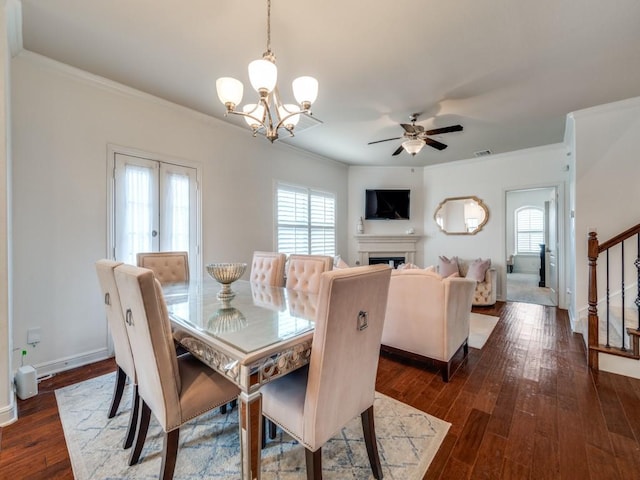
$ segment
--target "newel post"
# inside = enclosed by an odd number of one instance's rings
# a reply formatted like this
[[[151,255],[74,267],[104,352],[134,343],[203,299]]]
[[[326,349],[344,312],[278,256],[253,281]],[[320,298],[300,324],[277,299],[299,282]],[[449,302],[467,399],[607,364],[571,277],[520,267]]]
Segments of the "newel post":
[[[597,236],[597,232],[591,231],[588,235],[588,251],[589,269],[588,292],[588,344],[589,348],[588,355],[588,359],[589,367],[595,370],[599,369],[598,360],[598,351],[592,348],[599,346],[598,327],[597,298],[597,260],[599,253],[599,246]]]

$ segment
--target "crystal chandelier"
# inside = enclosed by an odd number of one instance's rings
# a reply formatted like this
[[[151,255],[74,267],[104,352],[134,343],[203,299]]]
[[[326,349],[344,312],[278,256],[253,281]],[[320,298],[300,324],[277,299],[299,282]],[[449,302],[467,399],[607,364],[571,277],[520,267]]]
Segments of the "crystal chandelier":
[[[248,67],[250,83],[259,95],[258,103],[250,103],[243,106],[241,111],[236,110],[243,98],[243,84],[239,80],[229,77],[222,77],[217,79],[216,84],[217,93],[220,100],[226,107],[226,114],[242,115],[252,130],[254,138],[258,132],[262,133],[272,142],[278,138],[278,131],[283,127],[292,137],[294,128],[300,119],[301,114],[311,115],[310,109],[317,96],[318,90],[318,83],[315,78],[307,76],[296,78],[292,83],[293,92],[298,105],[290,104],[284,104],[281,100],[277,85],[277,68],[275,64],[275,56],[271,50],[270,20],[271,0],[267,0],[267,49],[262,58],[251,62]]]

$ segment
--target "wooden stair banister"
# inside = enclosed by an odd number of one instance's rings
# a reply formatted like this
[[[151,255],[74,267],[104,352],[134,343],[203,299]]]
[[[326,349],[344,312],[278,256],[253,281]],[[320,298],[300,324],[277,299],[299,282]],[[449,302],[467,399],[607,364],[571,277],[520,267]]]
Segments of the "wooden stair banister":
[[[631,339],[630,351],[625,348],[624,340],[620,348],[612,347],[608,344],[608,329],[607,333],[607,345],[601,345],[599,337],[598,296],[597,273],[597,263],[599,255],[603,252],[607,252],[607,310],[609,306],[609,297],[608,272],[609,250],[635,235],[638,236],[638,252],[634,264],[638,270],[638,284],[640,289],[640,223],[602,243],[598,243],[597,232],[591,231],[588,235],[588,258],[589,266],[588,289],[588,362],[591,369],[599,370],[599,353],[606,353],[629,358],[640,359],[640,325],[636,328],[622,328],[623,339],[625,330]],[[624,245],[622,245],[622,297],[624,310]],[[636,304],[640,309],[640,290],[636,299]]]

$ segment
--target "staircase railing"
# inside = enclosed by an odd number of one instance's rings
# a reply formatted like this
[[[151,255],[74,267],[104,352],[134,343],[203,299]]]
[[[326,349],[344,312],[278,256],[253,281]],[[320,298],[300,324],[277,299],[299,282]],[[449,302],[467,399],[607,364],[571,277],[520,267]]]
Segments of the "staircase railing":
[[[600,244],[596,232],[590,232],[588,239],[588,253],[589,265],[588,320],[589,366],[596,371],[599,367],[599,352],[640,360],[640,224],[639,224]],[[637,291],[634,303],[638,314],[638,325],[632,328],[626,327],[625,318],[625,268],[630,262],[625,265],[625,244],[636,243],[636,256],[632,263],[636,269],[636,281]],[[606,338],[605,343],[601,343],[600,337],[600,321],[598,313],[598,283],[597,264],[599,256],[604,253],[605,257],[606,278],[605,313]],[[612,300],[610,271],[612,264],[619,267],[620,281],[619,299],[616,303],[620,305],[621,319],[612,319]],[[609,332],[613,321],[619,321],[621,339],[619,344],[611,345]],[[626,346],[625,331],[630,336],[630,345]],[[635,235],[635,243],[631,240]]]

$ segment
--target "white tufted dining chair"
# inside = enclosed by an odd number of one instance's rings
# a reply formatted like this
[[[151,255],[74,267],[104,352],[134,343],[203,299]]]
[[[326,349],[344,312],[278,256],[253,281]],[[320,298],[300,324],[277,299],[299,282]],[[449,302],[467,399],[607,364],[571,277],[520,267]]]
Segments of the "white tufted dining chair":
[[[285,253],[254,251],[250,276],[250,282],[265,285],[280,287],[284,286],[284,272],[286,257]]]
[[[178,251],[176,252],[146,252],[137,254],[137,265],[140,267],[151,269],[162,285],[173,283],[189,282],[189,265],[187,252]]]
[[[321,447],[356,416],[361,415],[365,444],[374,477],[381,480],[382,472],[376,443],[373,406],[375,395],[375,385],[391,269],[388,265],[373,265],[324,272],[321,277],[311,355],[308,368],[302,368],[268,383],[261,388],[263,415],[288,433],[306,448],[307,479],[322,479],[321,458]]]
[[[299,255],[293,254],[289,256],[286,283],[286,288],[289,289],[311,293],[318,293],[320,285],[320,277],[323,272],[332,270],[333,266],[333,257],[329,256],[313,255]]]

